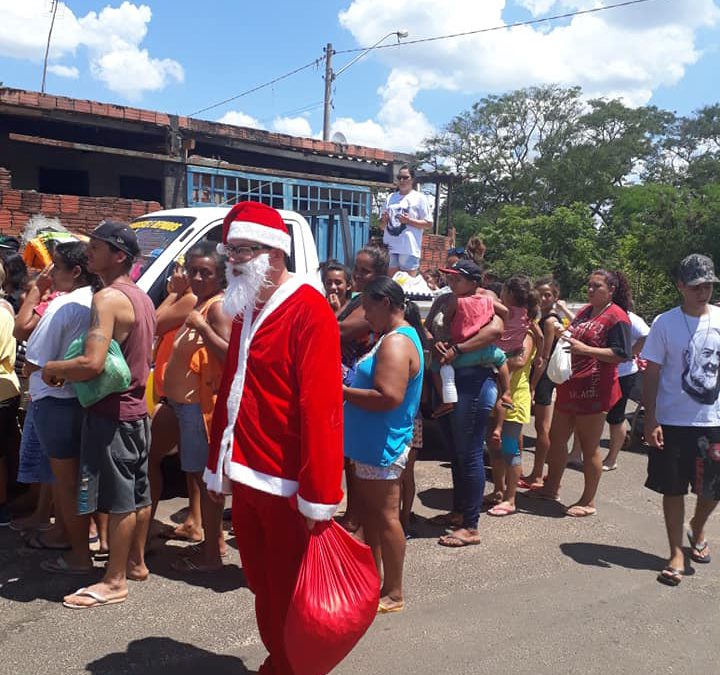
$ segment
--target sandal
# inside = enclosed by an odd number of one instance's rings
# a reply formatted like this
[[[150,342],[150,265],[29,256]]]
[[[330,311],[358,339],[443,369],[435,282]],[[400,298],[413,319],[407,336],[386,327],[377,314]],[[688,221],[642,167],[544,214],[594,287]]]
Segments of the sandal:
[[[378,607],[377,614],[383,614],[400,612],[404,610],[404,600],[394,605],[385,605],[382,600],[378,602]]]
[[[469,539],[464,538],[459,536],[455,533],[450,533],[439,538],[438,543],[439,545],[451,548],[460,548],[469,546],[478,545],[481,543],[480,537]]]
[[[712,558],[708,550],[708,541],[699,542],[694,538],[691,532],[687,532],[687,536],[690,546],[690,556],[693,561],[700,564],[705,564],[710,563]]]
[[[498,517],[503,517],[515,514],[517,508],[509,506],[503,506],[502,504],[498,504],[487,511],[488,515]]]
[[[80,588],[68,597],[87,597],[92,599],[94,603],[88,604],[75,604],[64,600],[63,605],[68,608],[77,610],[88,609],[109,605],[123,603],[127,600],[127,594],[111,598],[104,596],[99,593],[92,591],[87,588]]]
[[[657,581],[666,585],[674,587],[678,586],[681,582],[684,576],[683,571],[668,565],[658,574]]]

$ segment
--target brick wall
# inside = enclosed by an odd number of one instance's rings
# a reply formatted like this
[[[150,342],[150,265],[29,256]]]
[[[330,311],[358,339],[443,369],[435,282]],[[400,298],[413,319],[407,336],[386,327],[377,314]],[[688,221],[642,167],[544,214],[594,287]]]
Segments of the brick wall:
[[[430,269],[436,269],[446,265],[447,252],[451,245],[451,238],[443,235],[433,235],[425,233],[423,237],[421,263],[421,272]]]
[[[11,173],[6,169],[0,167],[0,233],[8,235],[19,236],[30,218],[37,214],[52,218],[58,218],[62,225],[77,233],[86,233],[94,228],[105,218],[111,218],[123,221],[128,221],[142,215],[163,208],[158,202],[126,199],[113,197],[84,197],[69,195],[55,195],[43,194],[30,190],[18,190],[12,188]]]

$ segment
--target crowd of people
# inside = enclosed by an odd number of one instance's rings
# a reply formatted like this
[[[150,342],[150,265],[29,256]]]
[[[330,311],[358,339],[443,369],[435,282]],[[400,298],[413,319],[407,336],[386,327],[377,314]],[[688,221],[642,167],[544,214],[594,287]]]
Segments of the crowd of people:
[[[185,574],[221,572],[227,548],[222,525],[226,496],[231,493],[233,527],[269,657],[263,672],[292,672],[283,648],[283,624],[308,536],[336,515],[345,468],[347,507],[339,522],[372,549],[381,581],[378,612],[391,613],[404,610],[403,572],[407,539],[413,536],[414,463],[423,444],[423,419],[439,424],[451,455],[452,509],[427,521],[440,529],[438,544],[453,549],[480,544],[480,513],[502,518],[516,514],[518,489],[531,498],[558,501],[572,435],[582,458],[584,490],[564,511],[570,518],[594,517],[602,472],[616,469],[625,434],[625,408],[643,367],[649,464],[647,487],[663,494],[671,556],[657,579],[673,586],[683,580],[683,498],[690,486],[699,497],[688,535],[693,561],[711,561],[703,527],[720,497],[720,310],[710,304],[715,275],[711,259],[695,254],[683,260],[677,276],[682,305],[658,317],[651,328],[635,313],[627,280],[619,271],[589,269],[586,304],[575,314],[562,300],[556,280],[516,275],[498,282],[484,268],[485,247],[478,237],[448,252],[446,266],[424,273],[435,298],[425,320],[392,276],[394,272],[418,274],[422,228],[428,224],[426,204],[412,189],[412,171],[402,167],[397,196],[390,197],[383,219],[386,235],[405,242],[362,248],[350,268],[335,260],[321,265],[323,294],[287,269],[291,238],[277,211],[252,201],[235,205],[224,221],[222,245],[202,241],[189,250],[168,281],[167,297],[157,308],[127,275],[139,250],[133,230],[125,224],[106,220],[84,241],[58,243],[49,266],[30,282],[19,254],[5,250],[0,269],[0,431],[0,523],[22,532],[26,546],[53,552],[41,565],[47,573],[87,576],[98,559],[107,558],[103,579],[63,598],[65,607],[82,609],[120,603],[128,598],[128,581],[148,578],[145,549],[154,536],[188,540],[172,567]],[[163,491],[162,460],[177,447],[190,501],[185,521],[175,528],[152,522]],[[523,428],[534,417],[537,438],[532,469],[523,476]],[[7,487],[17,482],[34,486],[19,495],[30,515],[12,518]],[[570,368],[562,378],[549,378],[548,364],[557,355],[570,354]],[[606,421],[612,430],[609,454],[602,459],[599,441]],[[486,491],[486,469],[490,469],[494,488]]]

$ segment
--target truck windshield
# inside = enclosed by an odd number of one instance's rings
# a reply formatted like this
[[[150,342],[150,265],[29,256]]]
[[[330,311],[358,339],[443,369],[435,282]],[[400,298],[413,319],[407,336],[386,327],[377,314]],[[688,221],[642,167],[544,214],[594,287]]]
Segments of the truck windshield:
[[[154,218],[150,216],[145,216],[134,221],[130,225],[136,234],[141,253],[131,271],[131,278],[136,282],[159,255],[197,219],[192,216],[161,216]]]

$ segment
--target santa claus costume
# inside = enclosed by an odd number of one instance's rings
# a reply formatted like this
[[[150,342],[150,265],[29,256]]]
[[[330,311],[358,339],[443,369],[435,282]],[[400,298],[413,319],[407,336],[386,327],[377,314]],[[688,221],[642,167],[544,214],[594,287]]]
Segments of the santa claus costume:
[[[259,672],[292,674],[285,652],[283,636],[285,620],[309,534],[307,519],[330,520],[342,498],[341,477],[343,464],[342,399],[339,332],[335,317],[324,296],[299,276],[292,276],[278,286],[263,306],[252,301],[234,319],[226,363],[214,413],[205,481],[212,492],[233,492],[233,524],[247,582],[254,595],[259,633],[270,655]],[[223,242],[252,242],[290,253],[291,237],[278,211],[256,202],[241,202],[230,211],[223,222]]]

